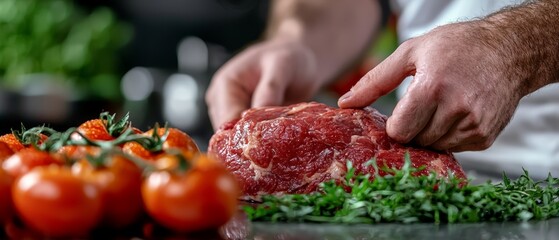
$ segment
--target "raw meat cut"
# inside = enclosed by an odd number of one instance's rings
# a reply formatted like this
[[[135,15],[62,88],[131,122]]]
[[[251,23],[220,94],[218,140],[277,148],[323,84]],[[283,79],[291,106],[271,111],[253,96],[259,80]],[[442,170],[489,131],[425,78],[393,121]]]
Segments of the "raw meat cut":
[[[316,190],[319,183],[332,179],[343,179],[347,170],[346,161],[350,160],[358,173],[372,173],[375,169],[365,163],[375,157],[378,165],[399,168],[403,167],[405,151],[409,152],[413,167],[426,166],[419,174],[427,174],[432,171],[439,176],[447,176],[451,173],[460,178],[466,178],[463,170],[451,153],[440,152],[399,144],[387,136],[385,129],[386,116],[369,107],[362,109],[343,109],[335,108],[319,103],[312,102],[280,107],[265,107],[249,109],[243,113],[240,119],[224,124],[211,138],[208,151],[223,161],[227,167],[241,182],[245,196],[258,196],[262,194],[308,193]]]

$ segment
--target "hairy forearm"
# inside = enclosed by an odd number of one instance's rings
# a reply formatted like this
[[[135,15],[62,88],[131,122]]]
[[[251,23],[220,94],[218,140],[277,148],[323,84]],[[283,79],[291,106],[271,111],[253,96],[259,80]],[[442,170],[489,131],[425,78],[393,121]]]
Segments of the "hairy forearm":
[[[518,6],[507,8],[488,16],[481,20],[482,32],[479,36],[490,36],[482,40],[493,47],[501,58],[504,69],[508,69],[508,79],[518,79],[518,92],[522,97],[548,84],[559,81],[559,0],[533,0]]]
[[[312,50],[316,57],[318,70],[317,80],[325,82],[335,78],[358,59],[365,54],[368,46],[380,28],[381,12],[379,2],[372,0],[352,0],[348,1],[328,0],[276,0],[273,4],[271,17],[266,36],[268,39],[279,38],[295,39],[302,42]]]

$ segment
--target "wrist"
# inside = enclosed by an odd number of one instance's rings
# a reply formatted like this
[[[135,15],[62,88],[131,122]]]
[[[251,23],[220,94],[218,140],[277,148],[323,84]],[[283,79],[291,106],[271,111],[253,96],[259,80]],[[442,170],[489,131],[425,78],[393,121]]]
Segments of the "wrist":
[[[496,54],[503,65],[503,69],[508,72],[510,78],[517,79],[521,82],[521,89],[519,89],[523,96],[532,92],[548,84],[559,81],[559,29],[556,27],[559,22],[559,6],[553,1],[541,0],[539,1],[530,1],[519,6],[505,9],[479,20],[479,25],[483,32],[480,37],[484,39],[483,43],[495,49]]]
[[[311,51],[316,61],[319,72],[317,78],[324,84],[339,77],[356,64],[366,53],[369,46],[378,31],[380,24],[381,9],[377,1],[366,0],[338,1],[308,0],[279,0],[274,2],[275,6],[271,20],[266,33],[266,40],[292,41]]]
[[[331,56],[329,50],[322,44],[319,43],[322,41],[317,41],[316,34],[309,30],[306,30],[302,23],[294,19],[291,20],[287,19],[277,25],[274,31],[267,34],[265,40],[267,43],[278,46],[282,46],[291,51],[296,52],[300,59],[303,66],[312,66],[313,72],[315,72],[312,77],[317,84],[321,85],[326,84],[329,80],[333,78],[333,71],[332,71],[330,59],[334,59],[335,56]]]

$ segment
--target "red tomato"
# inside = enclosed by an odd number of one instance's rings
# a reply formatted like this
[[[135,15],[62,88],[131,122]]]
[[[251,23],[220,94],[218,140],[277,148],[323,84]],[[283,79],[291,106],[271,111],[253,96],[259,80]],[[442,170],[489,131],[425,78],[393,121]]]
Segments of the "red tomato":
[[[29,146],[24,145],[14,134],[10,133],[11,134],[7,134],[0,136],[0,142],[3,142],[7,144],[13,151],[13,152],[17,152]],[[40,143],[44,141],[49,137],[45,136],[47,135],[41,134],[38,143]]]
[[[0,141],[5,143],[15,152],[16,152],[26,147],[12,134],[6,134],[1,136],[0,137]]]
[[[9,174],[14,177],[16,177],[26,173],[30,171],[34,168],[40,166],[45,166],[53,164],[56,165],[62,165],[63,161],[51,154],[50,153],[33,148],[25,148],[5,160],[2,164],[2,168]]]
[[[129,154],[135,157],[138,157],[145,160],[152,160],[157,157],[156,156],[156,155],[162,153],[160,152],[149,152],[151,151],[145,149],[142,145],[136,142],[128,142],[124,144],[122,149],[124,153]]]
[[[94,119],[85,122],[80,125],[77,130],[79,132],[89,139],[94,140],[113,140],[115,137],[110,134],[107,129],[105,123],[107,122],[100,119]],[[76,139],[81,137],[78,135],[73,135],[72,137]]]
[[[157,171],[150,174],[144,181],[142,188],[142,194],[147,212],[161,225],[178,232],[188,232],[216,228],[226,223],[237,212],[237,199],[240,192],[238,184],[233,176],[217,161],[205,155],[201,155],[193,161],[190,169],[183,173],[176,173],[168,171]]]
[[[72,166],[73,173],[82,177],[94,184],[100,189],[104,204],[102,224],[111,228],[123,228],[130,225],[139,219],[143,212],[143,204],[141,196],[142,171],[131,161],[121,156],[111,156],[106,159],[106,167],[95,168],[87,161],[79,161]]]
[[[129,128],[131,128],[131,124],[128,120],[128,114],[119,120],[115,120],[115,115],[111,115],[107,112],[101,113],[101,114],[99,119],[93,119],[85,122],[78,126],[77,131],[84,135],[87,138],[91,140],[102,140],[106,141],[115,139],[123,133]],[[73,135],[73,139],[81,138],[81,136],[77,135]],[[142,132],[134,128],[134,132],[140,133]]]
[[[11,189],[12,179],[4,170],[0,168],[0,225],[2,225],[6,224],[12,215],[12,207],[13,209],[11,198]]]
[[[90,156],[97,156],[101,153],[101,149],[99,147],[95,146],[84,146],[68,145],[60,148],[57,152],[59,154],[67,159],[77,160],[84,159],[89,155]]]
[[[14,154],[14,152],[9,146],[7,143],[0,141],[0,162],[1,162],[9,157]]]
[[[148,160],[155,160],[158,156],[158,155],[162,154],[162,150],[174,149],[178,149],[194,153],[198,153],[199,149],[193,139],[187,134],[179,129],[175,128],[168,128],[168,134],[163,143],[159,151],[155,151],[148,149],[146,149],[136,142],[129,142],[123,145],[123,152]],[[165,128],[157,128],[157,136],[161,137],[165,134],[166,130]],[[151,129],[141,135],[149,137],[153,136],[154,130],[155,129]]]
[[[69,168],[57,166],[50,166],[46,167],[38,167],[17,179],[12,187],[12,193],[14,205],[17,212],[26,225],[35,230],[47,236],[58,237],[82,237],[87,235],[97,224],[102,214],[102,203],[101,194],[98,188],[93,184],[88,182],[78,176],[73,175]]]
[[[192,152],[179,149],[168,149],[167,152],[161,154],[156,157],[154,163],[153,161],[153,166],[158,170],[165,170],[170,171],[175,170],[180,167],[179,159],[177,154],[181,154],[180,155],[183,159],[184,160],[192,160],[194,156],[196,156],[200,153],[196,152]]]

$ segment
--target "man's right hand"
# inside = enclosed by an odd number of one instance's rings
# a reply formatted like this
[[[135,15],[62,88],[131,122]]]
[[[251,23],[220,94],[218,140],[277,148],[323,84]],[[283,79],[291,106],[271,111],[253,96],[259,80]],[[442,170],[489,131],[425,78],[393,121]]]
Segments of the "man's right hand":
[[[316,69],[316,59],[311,50],[299,41],[285,38],[281,39],[277,37],[249,47],[224,65],[214,76],[206,94],[206,100],[209,110],[209,115],[214,129],[218,129],[223,123],[240,117],[241,112],[251,107],[255,107],[288,104],[309,100],[320,87],[320,82],[314,79]]]

